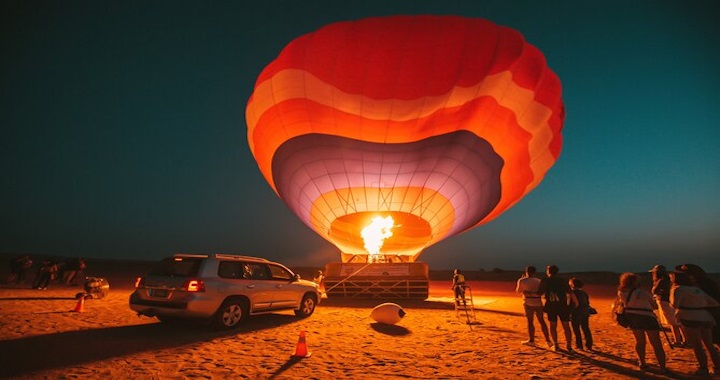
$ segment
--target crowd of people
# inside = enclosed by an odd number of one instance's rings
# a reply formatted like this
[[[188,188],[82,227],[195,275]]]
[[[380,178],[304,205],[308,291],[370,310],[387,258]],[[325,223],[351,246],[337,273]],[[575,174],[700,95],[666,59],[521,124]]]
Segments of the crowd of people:
[[[85,258],[69,258],[65,260],[56,260],[44,259],[36,266],[36,270],[34,278],[31,284],[31,288],[41,290],[45,290],[53,283],[74,286],[80,286],[84,284],[84,279],[83,274],[87,264]],[[30,255],[21,255],[10,260],[10,274],[6,279],[5,283],[10,284],[25,285],[28,280],[28,274],[32,270],[34,263]]]
[[[627,328],[631,331],[635,341],[634,347],[639,371],[646,371],[649,367],[646,360],[646,347],[649,342],[657,362],[659,373],[665,374],[669,372],[666,366],[667,355],[663,347],[660,332],[665,333],[672,347],[692,348],[698,365],[695,375],[706,375],[711,373],[708,366],[710,360],[713,365],[712,373],[720,374],[720,354],[716,345],[720,345],[720,288],[698,265],[684,264],[676,266],[674,271],[668,272],[664,265],[656,265],[648,271],[652,274],[652,284],[650,290],[642,288],[642,277],[634,273],[624,273],[620,275],[616,303],[622,304],[627,322]],[[597,312],[590,304],[590,297],[583,289],[583,282],[578,278],[565,279],[558,276],[559,268],[549,264],[544,278],[537,277],[535,266],[528,266],[516,286],[516,292],[522,294],[527,325],[528,339],[521,344],[535,345],[535,321],[539,325],[548,347],[556,351],[560,351],[558,336],[558,319],[562,328],[566,352],[573,352],[573,342],[576,349],[593,351],[593,338],[588,317]],[[665,332],[666,326],[671,334]]]
[[[527,321],[528,339],[521,343],[531,345],[535,345],[535,319],[538,322],[548,347],[556,351],[560,350],[558,335],[558,320],[562,329],[567,352],[572,352],[574,343],[576,348],[582,350],[593,350],[593,338],[589,323],[589,316],[596,311],[590,304],[590,297],[583,289],[584,283],[578,278],[573,277],[567,280],[559,276],[559,268],[553,264],[546,267],[546,275],[543,279],[536,276],[536,269],[533,265],[526,267],[525,273],[517,282],[516,291],[523,295],[523,304]],[[544,322],[546,314],[548,323]]]

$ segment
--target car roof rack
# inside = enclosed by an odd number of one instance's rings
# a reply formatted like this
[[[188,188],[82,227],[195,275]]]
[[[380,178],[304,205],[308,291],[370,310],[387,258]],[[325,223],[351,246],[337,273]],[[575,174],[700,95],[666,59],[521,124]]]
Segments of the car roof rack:
[[[252,260],[268,262],[270,261],[266,259],[258,257],[242,255],[226,254],[221,254],[217,253],[212,255],[216,258],[222,258],[241,259]]]
[[[172,255],[172,257],[186,257],[191,258],[189,257],[196,258],[207,258],[210,256],[206,254],[191,254],[183,253],[180,253]]]

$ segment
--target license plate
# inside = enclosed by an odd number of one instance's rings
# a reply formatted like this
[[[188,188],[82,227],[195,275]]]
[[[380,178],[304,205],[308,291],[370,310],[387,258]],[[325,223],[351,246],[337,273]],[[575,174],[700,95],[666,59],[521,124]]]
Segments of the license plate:
[[[168,295],[168,290],[164,289],[152,289],[150,293],[151,296],[156,297],[167,297]]]

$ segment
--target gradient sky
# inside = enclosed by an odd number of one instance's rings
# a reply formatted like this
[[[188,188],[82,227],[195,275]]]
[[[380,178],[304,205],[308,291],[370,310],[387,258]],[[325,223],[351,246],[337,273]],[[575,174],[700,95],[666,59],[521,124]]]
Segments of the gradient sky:
[[[644,271],[657,264],[695,263],[712,272],[720,272],[720,51],[717,1],[397,1],[196,1],[0,1],[0,171],[0,253],[25,253],[154,260],[175,253],[237,253],[262,256],[294,266],[320,266],[339,259],[339,251],[299,221],[265,182],[248,148],[244,110],[258,74],[291,40],[331,22],[394,14],[450,14],[483,18],[519,30],[529,42],[539,48],[561,80],[567,114],[561,158],[535,190],[496,220],[426,249],[419,258],[433,269],[520,269],[527,265],[557,264],[562,271]]]

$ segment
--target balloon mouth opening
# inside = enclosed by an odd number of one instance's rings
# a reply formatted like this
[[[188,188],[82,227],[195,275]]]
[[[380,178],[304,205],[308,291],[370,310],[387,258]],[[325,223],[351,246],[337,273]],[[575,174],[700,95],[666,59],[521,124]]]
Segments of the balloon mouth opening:
[[[432,230],[430,224],[420,217],[406,212],[392,211],[374,212],[360,212],[344,215],[332,221],[328,238],[341,250],[343,262],[414,262],[416,258],[432,239]],[[386,228],[390,233],[385,235],[377,251],[369,252],[367,246],[367,239],[363,239],[363,230],[367,236],[369,226],[380,219],[387,220],[388,218],[392,219],[392,227]]]

